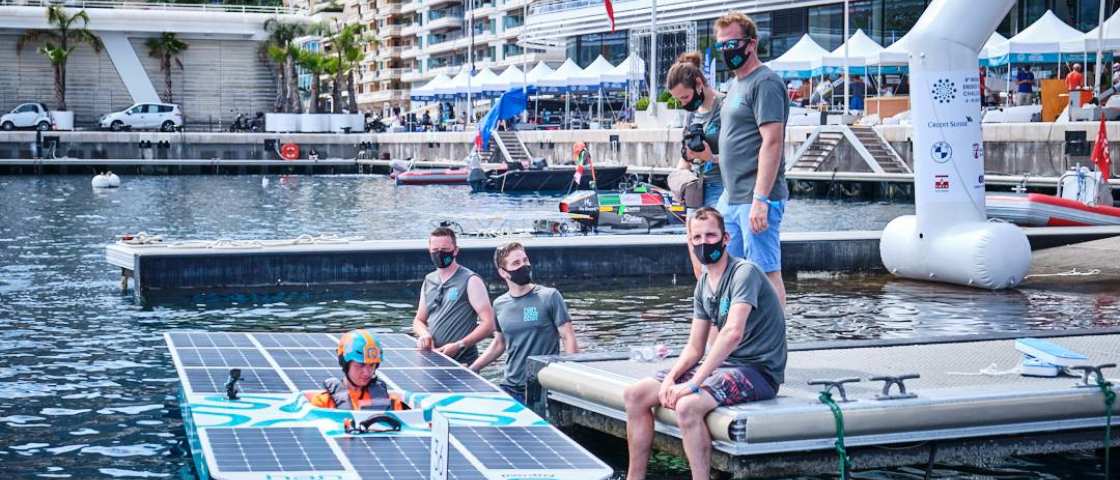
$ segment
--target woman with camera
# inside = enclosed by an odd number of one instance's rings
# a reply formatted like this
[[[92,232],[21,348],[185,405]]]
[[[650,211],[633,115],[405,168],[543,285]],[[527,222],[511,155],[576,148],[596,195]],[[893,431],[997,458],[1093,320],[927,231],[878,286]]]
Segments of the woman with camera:
[[[720,174],[718,149],[720,130],[720,115],[723,98],[706,80],[701,67],[702,63],[701,56],[696,52],[688,52],[679,56],[668,72],[666,84],[670,92],[688,113],[686,118],[681,150],[681,158],[677,165],[679,169],[694,172],[702,181],[702,205],[688,205],[690,211],[700,207],[715,207],[724,190]],[[701,265],[690,249],[689,253],[692,263],[694,273],[698,279],[701,272]]]

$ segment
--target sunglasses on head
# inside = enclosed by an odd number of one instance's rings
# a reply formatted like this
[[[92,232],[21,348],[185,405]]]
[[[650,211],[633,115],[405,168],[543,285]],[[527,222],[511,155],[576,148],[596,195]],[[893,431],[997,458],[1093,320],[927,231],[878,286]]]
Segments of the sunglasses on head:
[[[737,39],[730,39],[720,42],[715,43],[714,47],[718,50],[736,49],[740,48],[749,44],[750,39],[742,38]]]

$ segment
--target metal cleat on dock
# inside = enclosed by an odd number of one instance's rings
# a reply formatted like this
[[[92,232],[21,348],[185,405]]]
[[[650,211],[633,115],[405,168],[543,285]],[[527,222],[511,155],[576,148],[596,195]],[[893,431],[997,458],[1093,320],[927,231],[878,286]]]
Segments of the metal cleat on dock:
[[[883,388],[881,393],[876,395],[876,400],[889,400],[908,399],[917,398],[916,394],[907,391],[904,381],[907,380],[920,378],[920,374],[915,373],[892,376],[878,376],[869,378],[870,381],[880,381],[884,382]],[[898,386],[898,394],[891,394],[891,388],[894,384]]]
[[[1118,365],[1114,363],[1107,363],[1094,366],[1092,365],[1081,365],[1068,367],[1072,370],[1078,370],[1082,372],[1081,382],[1073,386],[1080,388],[1099,388],[1102,383],[1107,383],[1107,379],[1103,373],[1102,369],[1114,368]],[[1095,379],[1091,383],[1090,378],[1090,374],[1095,374]]]
[[[845,403],[849,402],[843,384],[860,382],[861,378],[855,377],[831,380],[821,379],[813,379],[808,381],[808,384],[812,386],[824,386],[820,393],[830,393],[834,389],[840,394],[840,403]]]

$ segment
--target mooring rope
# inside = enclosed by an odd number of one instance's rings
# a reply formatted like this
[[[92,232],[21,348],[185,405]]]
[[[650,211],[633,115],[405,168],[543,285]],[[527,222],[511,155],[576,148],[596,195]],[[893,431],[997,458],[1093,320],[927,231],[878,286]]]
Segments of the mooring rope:
[[[833,399],[831,395],[828,391],[822,391],[819,396],[819,400],[830,408],[833,414],[835,421],[836,437],[835,448],[838,456],[840,480],[846,480],[848,477],[848,471],[850,467],[850,461],[846,452],[845,443],[845,430],[842,411],[839,406]]]
[[[1027,275],[1023,278],[1046,277],[1080,276],[1092,276],[1101,274],[1101,269],[1092,269],[1086,272],[1081,272],[1076,269],[1078,268],[1072,268],[1074,269],[1065,272],[1042,274],[1033,274]]]
[[[1111,421],[1113,409],[1117,394],[1112,388],[1113,384],[1106,379],[1102,374],[1097,374],[1097,385],[1103,393],[1106,416],[1105,434],[1104,441],[1104,471],[1106,480],[1111,480],[1110,469],[1111,425]]]

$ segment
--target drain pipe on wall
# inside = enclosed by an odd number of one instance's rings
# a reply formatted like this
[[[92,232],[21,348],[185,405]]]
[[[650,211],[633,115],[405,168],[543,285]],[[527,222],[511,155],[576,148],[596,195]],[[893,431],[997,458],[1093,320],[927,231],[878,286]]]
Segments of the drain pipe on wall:
[[[988,222],[985,203],[984,150],[981,130],[978,51],[1016,0],[933,0],[911,31],[910,56],[911,107],[916,215],[899,217],[890,222],[883,231],[880,247],[882,262],[891,273],[900,277],[957,284],[988,289],[1010,288],[1020,284],[1029,269],[1031,257],[1030,245],[1024,232],[1013,224]]]

